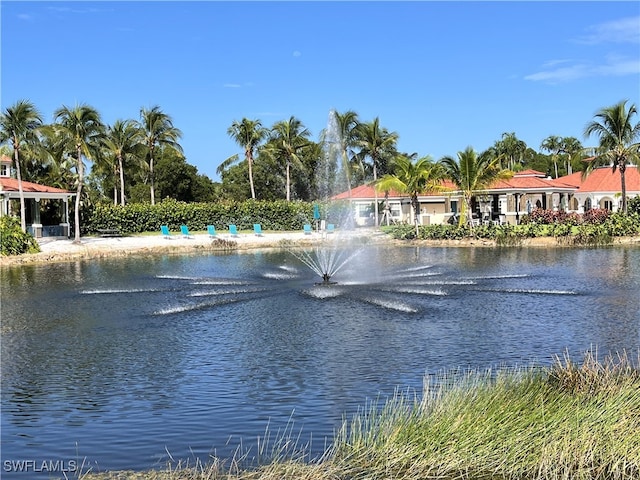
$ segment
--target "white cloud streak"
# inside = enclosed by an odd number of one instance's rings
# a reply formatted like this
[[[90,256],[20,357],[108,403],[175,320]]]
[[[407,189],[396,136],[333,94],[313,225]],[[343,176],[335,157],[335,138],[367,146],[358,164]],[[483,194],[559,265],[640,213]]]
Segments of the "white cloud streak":
[[[623,43],[640,44],[640,16],[634,17],[629,17],[607,22],[592,26],[587,29],[588,33],[584,37],[579,37],[576,42],[591,45],[606,43]]]
[[[525,76],[525,80],[536,81],[541,81],[554,84],[563,83],[586,77],[607,76],[618,76],[640,74],[640,58],[636,58],[632,59],[624,57],[611,55],[607,58],[603,64],[596,65],[585,62],[548,62],[544,67],[557,67],[555,68],[547,68],[533,74]]]
[[[640,55],[626,56],[615,54],[610,54],[601,61],[552,60],[544,64],[539,71],[524,77],[525,80],[546,82],[552,84],[564,83],[587,77],[599,77],[633,75],[640,74]],[[640,44],[640,16],[634,16],[594,25],[589,27],[585,36],[576,39],[576,43],[589,46],[608,44]]]

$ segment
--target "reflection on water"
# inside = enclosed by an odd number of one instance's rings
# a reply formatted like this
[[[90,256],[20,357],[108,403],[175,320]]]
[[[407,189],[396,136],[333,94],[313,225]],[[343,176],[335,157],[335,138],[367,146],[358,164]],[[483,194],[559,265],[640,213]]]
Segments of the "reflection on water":
[[[596,345],[601,352],[640,348],[640,250],[634,247],[598,249],[474,249],[370,247],[336,274],[337,285],[315,285],[318,276],[288,252],[209,256],[165,256],[15,267],[2,269],[2,460],[67,460],[85,457],[94,470],[161,467],[169,452],[176,458],[230,456],[239,444],[250,448],[267,427],[274,433],[293,419],[303,443],[312,439],[312,451],[319,452],[342,419],[373,398],[393,393],[395,387],[421,388],[423,374],[445,369],[545,362],[567,350],[576,355]],[[4,469],[3,477],[25,478]]]

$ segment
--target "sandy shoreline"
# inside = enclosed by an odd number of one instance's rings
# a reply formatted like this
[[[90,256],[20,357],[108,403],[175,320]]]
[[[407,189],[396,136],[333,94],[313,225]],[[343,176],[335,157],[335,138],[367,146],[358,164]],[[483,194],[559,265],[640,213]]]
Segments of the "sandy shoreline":
[[[363,228],[352,231],[324,234],[316,232],[309,234],[302,232],[266,232],[259,236],[252,233],[242,233],[235,237],[225,234],[219,234],[214,240],[206,234],[195,234],[187,238],[175,233],[169,239],[159,235],[147,235],[115,237],[83,237],[79,245],[68,239],[56,240],[45,239],[40,242],[41,253],[0,257],[0,266],[21,265],[78,260],[78,259],[166,254],[180,254],[231,251],[241,252],[262,249],[301,247],[326,244],[333,244],[349,241],[358,242],[362,244],[384,244],[410,246],[457,247],[496,247],[495,241],[483,239],[399,241],[374,228]],[[567,247],[552,237],[525,239],[520,246],[531,247]],[[640,237],[621,237],[614,240],[615,245],[640,245]]]
[[[62,239],[57,240],[45,239],[39,242],[41,253],[0,257],[0,266],[21,265],[75,260],[89,258],[135,256],[162,254],[179,254],[230,251],[246,251],[258,249],[297,247],[334,243],[349,240],[371,243],[393,242],[390,236],[376,230],[363,229],[358,231],[327,234],[315,232],[308,234],[301,232],[266,232],[259,236],[252,233],[241,233],[236,238],[228,234],[219,234],[215,239],[206,234],[194,234],[187,238],[175,233],[169,238],[160,235],[139,235],[116,237],[83,237],[80,244],[75,244],[72,240]]]

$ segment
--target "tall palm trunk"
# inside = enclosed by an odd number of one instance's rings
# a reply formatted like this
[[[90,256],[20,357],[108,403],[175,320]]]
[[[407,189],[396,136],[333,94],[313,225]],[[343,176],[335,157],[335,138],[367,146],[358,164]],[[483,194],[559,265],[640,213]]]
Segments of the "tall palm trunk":
[[[16,138],[14,136],[14,159],[16,167],[16,174],[18,185],[20,204],[20,211],[21,227],[22,231],[26,233],[26,213],[24,193],[23,188],[21,175],[21,171],[19,159],[19,144]]]
[[[248,166],[249,178],[251,194],[252,199],[255,200],[256,198],[253,177],[252,164],[253,162],[252,153],[250,149],[246,149],[245,151],[245,155],[247,160]]]
[[[379,225],[379,215],[378,200],[377,189],[374,188],[374,208],[375,222],[375,226],[378,227]],[[377,175],[376,162],[374,157],[373,162],[373,171],[374,185],[377,181]]]
[[[389,195],[389,191],[385,189],[385,197],[384,195],[385,201],[384,199],[385,205],[385,213],[386,225],[389,226],[390,224],[390,216]]]
[[[73,244],[81,243],[80,232],[80,207],[82,190],[83,186],[84,176],[84,166],[82,160],[81,145],[77,145],[76,147],[78,182],[75,204],[74,221],[75,219],[74,232],[74,239]]]
[[[620,172],[621,185],[622,205],[622,211],[625,215],[627,212],[627,206],[626,185],[626,181],[625,177],[626,169],[626,163],[623,158],[622,160],[618,159],[618,168]]]
[[[116,182],[114,180],[113,197],[113,202],[114,206],[117,205],[118,191],[118,187]],[[114,165],[114,177],[116,177],[118,173],[118,166],[116,165]]]
[[[149,162],[150,170],[150,193],[151,205],[155,205],[155,197],[154,176],[154,167],[153,148],[151,148],[150,151],[150,164]]]
[[[287,159],[286,170],[286,201],[289,202],[290,200],[290,166],[291,162]]]
[[[124,182],[123,163],[121,153],[118,156],[118,163],[120,182],[120,189],[121,205],[124,206],[125,204]]]
[[[346,149],[343,149],[341,153],[342,153],[343,168],[345,172],[346,181],[348,192],[348,196],[350,203],[352,198],[350,175],[348,159],[348,157]]]
[[[416,231],[416,240],[420,239],[419,238],[419,203],[417,194],[413,194],[411,199],[414,212],[414,220]]]

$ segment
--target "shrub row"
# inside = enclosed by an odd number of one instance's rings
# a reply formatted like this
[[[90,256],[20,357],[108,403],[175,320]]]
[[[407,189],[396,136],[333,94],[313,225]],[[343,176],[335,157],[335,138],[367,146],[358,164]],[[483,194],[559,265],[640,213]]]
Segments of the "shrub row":
[[[609,213],[605,216],[599,212],[576,224],[572,215],[566,222],[529,222],[518,225],[481,225],[471,229],[467,226],[441,225],[419,226],[419,239],[453,240],[473,237],[494,240],[501,244],[513,244],[522,239],[548,236],[552,237],[561,238],[566,242],[578,244],[600,244],[609,243],[612,237],[640,235],[640,214],[634,212],[626,215],[619,213]],[[417,238],[415,226],[409,225],[399,225],[382,228],[395,239],[409,240]],[[596,222],[596,218],[603,219]]]
[[[193,231],[206,230],[207,225],[213,225],[218,229],[226,229],[231,224],[235,224],[240,230],[252,229],[254,223],[260,223],[264,230],[286,231],[302,229],[304,224],[313,222],[314,204],[304,202],[268,201],[257,201],[206,203],[186,203],[169,199],[155,205],[145,204],[129,204],[124,206],[109,204],[98,204],[89,212],[87,221],[83,226],[83,234],[97,233],[100,229],[117,229],[126,234],[159,231],[161,225],[166,225],[172,230],[177,230],[182,225],[186,225]],[[332,206],[327,212],[327,207],[321,206],[322,218],[338,217],[341,211],[341,206]]]

